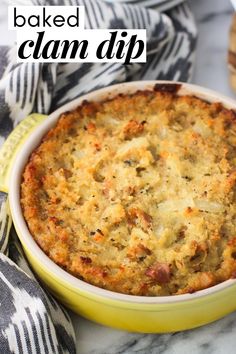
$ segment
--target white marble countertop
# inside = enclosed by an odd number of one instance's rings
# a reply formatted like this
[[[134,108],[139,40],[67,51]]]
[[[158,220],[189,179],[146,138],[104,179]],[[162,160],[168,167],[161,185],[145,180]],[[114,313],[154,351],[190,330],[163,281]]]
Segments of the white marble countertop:
[[[190,3],[193,10],[198,27],[198,40],[195,70],[192,82],[215,90],[231,97],[236,97],[236,94],[233,93],[230,88],[228,78],[227,57],[227,53],[229,29],[231,22],[233,10],[230,0],[190,0]]]
[[[104,327],[86,320],[76,315],[71,313],[77,337],[78,354],[132,354],[136,353],[143,354],[220,354],[236,354],[236,313],[233,313],[218,321],[209,325],[194,330],[172,334],[164,334],[160,335],[150,334],[141,334],[129,333]],[[229,0],[191,0],[190,2],[195,15],[198,26],[199,34],[196,58],[196,64],[192,82],[215,90],[232,97],[236,96],[230,89],[228,81],[227,58],[228,33],[232,15],[232,7]],[[7,31],[7,12],[2,0],[0,0],[0,44],[12,44],[14,41],[14,32]]]

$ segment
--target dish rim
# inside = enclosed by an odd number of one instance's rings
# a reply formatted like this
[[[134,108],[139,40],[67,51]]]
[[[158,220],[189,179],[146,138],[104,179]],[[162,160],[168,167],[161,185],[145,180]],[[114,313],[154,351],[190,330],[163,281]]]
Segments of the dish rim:
[[[60,282],[60,278],[64,286],[71,289],[79,295],[80,291],[88,294],[101,297],[99,298],[114,300],[125,303],[153,305],[168,304],[173,304],[187,302],[220,292],[232,286],[236,285],[236,279],[230,279],[208,288],[187,294],[162,296],[140,296],[124,294],[100,288],[77,278],[60,267],[47,256],[38,245],[29,231],[22,213],[20,202],[20,186],[23,169],[32,151],[36,148],[47,131],[56,124],[60,114],[75,108],[85,100],[90,101],[108,99],[115,96],[120,93],[131,93],[140,90],[153,89],[156,84],[181,84],[180,93],[193,95],[209,102],[221,102],[225,108],[236,109],[236,101],[212,90],[196,85],[175,81],[157,80],[151,81],[138,81],[113,85],[90,92],[75,99],[68,103],[63,105],[48,116],[26,140],[19,151],[10,175],[9,192],[9,196],[10,208],[14,224],[20,239],[27,249],[30,254],[36,257],[42,268],[51,274]]]

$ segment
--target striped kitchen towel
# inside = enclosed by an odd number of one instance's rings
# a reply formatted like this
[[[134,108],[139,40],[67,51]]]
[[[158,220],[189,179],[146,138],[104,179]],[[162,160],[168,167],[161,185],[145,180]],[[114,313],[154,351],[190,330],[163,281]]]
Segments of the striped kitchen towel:
[[[114,63],[95,64],[91,63],[53,64],[28,63],[16,64],[16,48],[0,47],[0,143],[2,143],[14,127],[26,116],[32,112],[36,112],[48,114],[60,106],[89,91],[115,83],[134,80],[163,79],[187,81],[191,78],[196,42],[196,30],[193,18],[188,5],[184,0],[8,0],[9,5],[85,5],[85,28],[105,28],[120,29],[131,28],[147,29],[147,63],[126,65]],[[0,192],[0,347],[1,354],[20,353],[68,353],[72,354],[76,352],[76,343],[73,327],[70,319],[64,308],[55,301],[38,283],[28,265],[13,229],[9,238],[10,221],[7,215],[6,206],[7,195]]]

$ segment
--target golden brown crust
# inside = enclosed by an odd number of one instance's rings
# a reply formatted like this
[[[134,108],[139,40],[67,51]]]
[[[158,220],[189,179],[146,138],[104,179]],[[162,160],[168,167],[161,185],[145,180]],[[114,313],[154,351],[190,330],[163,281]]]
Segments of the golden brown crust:
[[[163,86],[151,91],[140,91],[133,95],[120,95],[110,100],[99,103],[85,102],[73,111],[62,114],[56,126],[48,132],[41,144],[32,154],[24,170],[21,188],[21,204],[29,229],[36,241],[48,256],[67,271],[92,284],[121,293],[150,296],[180,294],[206,288],[230,278],[236,276],[235,188],[236,174],[236,116],[234,112],[226,109],[219,103],[210,104],[195,97],[176,95],[179,87],[167,88]]]

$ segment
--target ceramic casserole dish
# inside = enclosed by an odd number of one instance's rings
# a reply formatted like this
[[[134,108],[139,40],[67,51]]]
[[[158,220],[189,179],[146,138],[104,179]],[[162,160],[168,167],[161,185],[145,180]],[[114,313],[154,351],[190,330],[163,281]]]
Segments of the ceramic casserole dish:
[[[99,101],[113,97],[120,93],[133,93],[139,90],[152,90],[156,84],[172,85],[177,83],[164,81],[139,81],[141,82],[123,83],[98,90],[78,98],[57,110],[49,116],[33,114],[20,123],[5,142],[0,153],[1,168],[0,175],[0,190],[9,194],[9,212],[28,260],[36,274],[42,282],[60,302],[77,313],[89,319],[105,325],[130,331],[149,333],[158,333],[180,331],[200,326],[216,320],[236,310],[236,279],[230,279],[212,287],[189,294],[152,297],[127,295],[106,290],[89,284],[69,274],[53,262],[40,248],[34,240],[29,231],[23,216],[20,201],[20,186],[22,178],[22,172],[30,154],[39,144],[42,138],[56,123],[61,113],[74,109],[84,101]],[[236,102],[210,90],[186,83],[178,83],[181,85],[177,95],[193,95],[209,102],[220,102],[227,108],[236,110]]]

